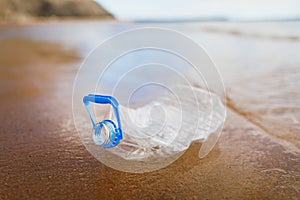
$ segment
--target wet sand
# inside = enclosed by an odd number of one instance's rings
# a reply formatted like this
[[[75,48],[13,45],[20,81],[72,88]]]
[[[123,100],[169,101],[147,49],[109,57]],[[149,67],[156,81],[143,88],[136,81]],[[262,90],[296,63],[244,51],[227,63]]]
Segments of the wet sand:
[[[300,199],[300,178],[299,121],[299,93],[296,89],[298,84],[299,67],[283,68],[274,70],[270,73],[262,73],[257,70],[257,78],[249,80],[243,79],[237,80],[238,84],[228,83],[228,118],[225,124],[224,130],[217,145],[207,157],[201,160],[197,157],[200,144],[195,144],[179,159],[171,165],[161,170],[143,174],[133,174],[121,172],[108,168],[91,156],[82,144],[77,134],[73,123],[71,106],[72,94],[72,87],[74,76],[81,60],[76,54],[76,50],[65,49],[62,45],[51,42],[34,41],[27,39],[1,39],[0,66],[1,129],[0,134],[0,199],[155,199]],[[292,81],[281,82],[288,79]],[[279,74],[276,79],[274,74]]]

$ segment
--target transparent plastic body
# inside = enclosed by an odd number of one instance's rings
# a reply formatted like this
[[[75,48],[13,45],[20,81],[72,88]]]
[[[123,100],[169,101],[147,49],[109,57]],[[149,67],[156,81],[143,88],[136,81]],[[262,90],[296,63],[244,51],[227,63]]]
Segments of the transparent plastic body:
[[[172,89],[180,93],[177,103],[174,103],[174,97],[168,93],[165,94],[145,105],[135,108],[131,108],[120,105],[119,109],[123,130],[123,139],[116,147],[108,149],[110,152],[127,160],[144,160],[157,157],[168,157],[187,150],[191,144],[196,141],[206,141],[211,134],[217,132],[219,128],[223,125],[225,118],[225,107],[219,97],[213,93],[193,87],[178,86]],[[116,121],[113,108],[106,114],[105,118]],[[211,145],[208,149],[213,149]],[[192,92],[192,99],[190,94]]]

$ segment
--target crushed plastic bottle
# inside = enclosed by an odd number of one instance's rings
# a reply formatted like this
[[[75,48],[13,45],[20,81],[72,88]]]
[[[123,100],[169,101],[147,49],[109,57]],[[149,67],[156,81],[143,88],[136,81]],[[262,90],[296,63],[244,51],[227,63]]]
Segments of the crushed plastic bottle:
[[[122,124],[123,137],[119,144],[112,148],[106,149],[116,155],[126,160],[134,160],[141,161],[156,158],[166,158],[184,151],[188,149],[191,144],[196,141],[205,141],[211,134],[216,132],[223,125],[226,114],[226,109],[222,102],[216,94],[194,87],[180,86],[176,86],[172,88],[173,93],[166,93],[158,97],[154,100],[142,106],[135,108],[130,108],[119,104],[119,111]],[[114,109],[110,109],[105,119],[110,119],[115,122],[119,121],[115,117]],[[212,147],[207,148],[212,150]]]

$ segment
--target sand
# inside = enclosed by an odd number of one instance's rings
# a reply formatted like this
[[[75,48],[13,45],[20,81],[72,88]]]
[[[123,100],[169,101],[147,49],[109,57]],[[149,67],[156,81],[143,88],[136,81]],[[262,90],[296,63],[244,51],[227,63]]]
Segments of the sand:
[[[201,160],[197,156],[200,144],[195,144],[179,159],[168,167],[158,171],[142,174],[133,174],[117,171],[107,167],[91,156],[82,144],[76,132],[73,122],[71,104],[73,79],[80,60],[75,50],[66,49],[59,44],[43,41],[34,41],[27,39],[1,39],[0,43],[1,47],[0,58],[0,108],[1,112],[0,119],[0,199],[139,199],[300,199],[300,171],[299,124],[294,121],[288,121],[278,112],[287,113],[298,121],[298,108],[294,102],[286,102],[284,97],[289,94],[299,96],[299,92],[290,88],[284,87],[279,91],[280,83],[273,85],[272,76],[262,74],[254,81],[260,86],[258,92],[255,88],[247,90],[247,95],[236,85],[227,85],[229,102],[228,117],[221,137],[217,145],[207,157]],[[291,105],[291,111],[274,102],[267,103],[270,98],[267,94],[261,98],[262,91],[268,94],[270,90],[275,91],[274,96],[286,105]],[[282,77],[291,78],[291,74],[299,74],[298,67],[291,70],[285,70]],[[242,88],[251,88],[250,81],[240,81],[244,84]],[[255,107],[258,102],[262,102],[262,110]],[[273,120],[269,118],[273,116],[277,116]]]

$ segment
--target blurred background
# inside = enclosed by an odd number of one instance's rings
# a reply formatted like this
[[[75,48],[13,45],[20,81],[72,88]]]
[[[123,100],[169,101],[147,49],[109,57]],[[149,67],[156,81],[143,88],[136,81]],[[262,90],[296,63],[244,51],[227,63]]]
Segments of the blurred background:
[[[212,21],[245,21],[268,20],[297,20],[300,16],[299,1],[294,0],[280,1],[272,1],[268,0],[258,1],[249,1],[227,0],[223,1],[219,0],[208,1],[204,0],[171,1],[171,0],[160,1],[156,0],[151,2],[144,0],[130,0],[126,1],[114,0],[109,1],[107,0],[96,0],[102,5],[119,20],[148,21],[203,21],[207,20]]]
[[[267,199],[298,199],[300,195],[300,72],[300,2],[296,0],[273,1],[267,0],[244,1],[230,0],[207,0],[165,1],[126,0],[0,0],[0,152],[0,199],[30,199],[34,198],[57,199],[118,199],[122,198],[139,199],[221,199],[226,198]],[[132,174],[119,172],[105,166],[92,157],[81,143],[74,126],[72,112],[72,95],[73,83],[78,69],[86,56],[99,44],[112,35],[139,27],[163,27],[181,32],[203,47],[220,72],[225,86],[228,111],[228,118],[221,137],[216,147],[206,158],[199,160],[197,153],[200,144],[195,144],[177,161],[165,169],[145,174]]]

